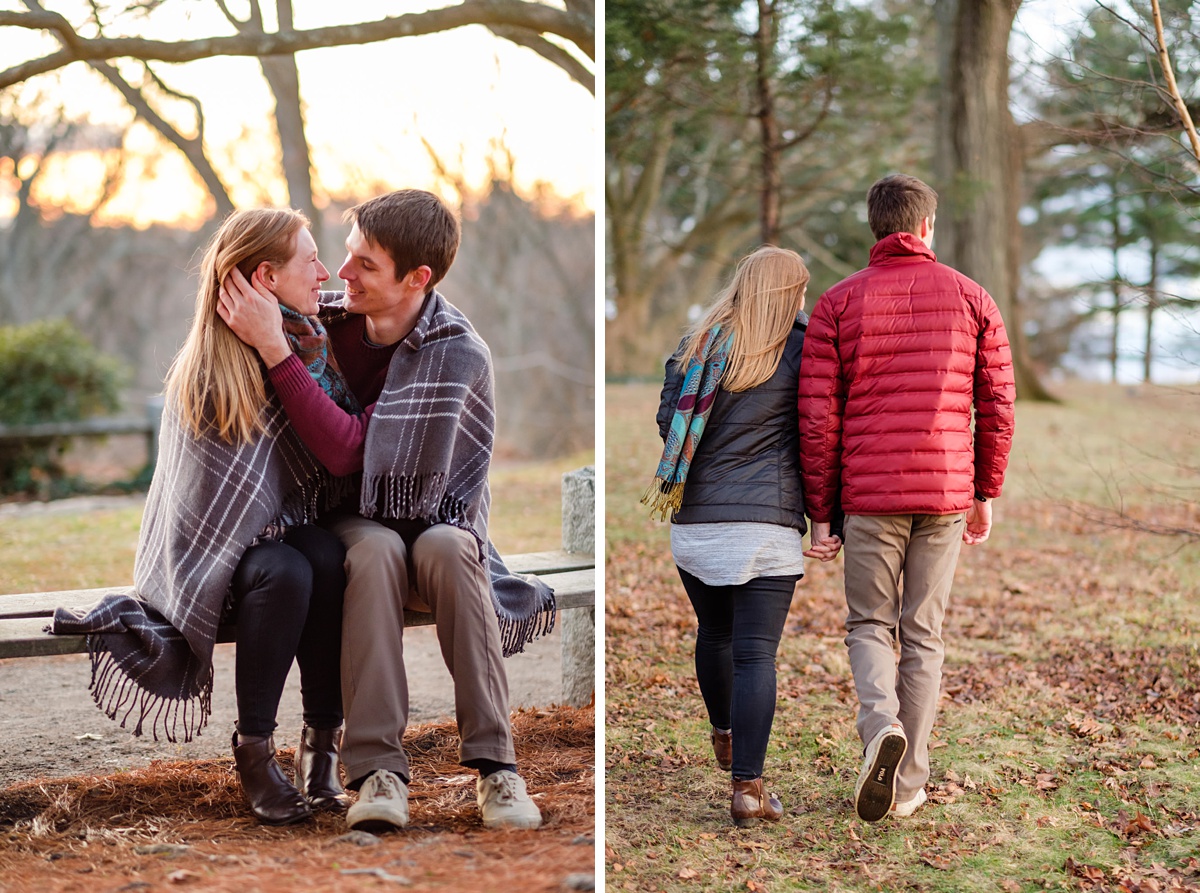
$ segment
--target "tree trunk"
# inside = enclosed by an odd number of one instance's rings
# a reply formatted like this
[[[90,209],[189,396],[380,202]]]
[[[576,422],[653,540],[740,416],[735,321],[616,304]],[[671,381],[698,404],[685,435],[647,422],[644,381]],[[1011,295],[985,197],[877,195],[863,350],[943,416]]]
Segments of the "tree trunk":
[[[275,120],[281,149],[282,165],[288,189],[289,201],[292,207],[305,213],[310,219],[314,238],[318,246],[323,245],[321,220],[313,201],[310,150],[305,134],[303,111],[299,92],[298,71],[294,55],[280,56],[265,56],[260,59],[262,70],[275,99]],[[276,0],[279,31],[291,31],[294,26],[292,4],[291,0]]]
[[[1143,362],[1143,381],[1148,384],[1152,382],[1153,340],[1153,319],[1158,303],[1159,273],[1159,246],[1155,238],[1151,238],[1149,249],[1150,270],[1146,290],[1146,325]]]
[[[760,125],[762,172],[760,209],[761,239],[763,244],[778,245],[780,233],[781,176],[779,163],[780,143],[778,122],[776,117],[772,81],[775,44],[774,25],[774,4],[769,0],[758,0],[758,26],[756,38],[756,91],[758,103],[757,115]]]
[[[1111,380],[1114,384],[1118,382],[1119,374],[1119,344],[1121,305],[1121,298],[1120,283],[1118,278],[1114,278],[1112,282],[1113,303],[1112,310],[1112,328],[1110,342],[1109,356],[1111,372]]]
[[[939,258],[981,284],[994,298],[1005,321],[1012,348],[1018,395],[1025,398],[1051,399],[1038,378],[1027,352],[1019,311],[1020,232],[1018,216],[1024,162],[1019,133],[1008,106],[1009,62],[1007,47],[1014,17],[1022,0],[936,0],[935,11],[939,32],[939,69],[943,88],[937,123],[936,170],[941,188],[935,245]]]
[[[1112,191],[1111,216],[1112,230],[1112,278],[1111,282],[1112,298],[1112,327],[1110,349],[1111,380],[1114,384],[1118,382],[1119,374],[1119,349],[1120,317],[1122,309],[1121,275],[1119,265],[1119,253],[1121,241],[1120,220],[1120,212],[1117,201],[1117,190],[1114,176]]]
[[[605,354],[607,374],[619,377],[634,375],[649,375],[656,371],[662,373],[662,361],[676,347],[674,342],[669,343],[661,335],[661,319],[656,327],[651,318],[651,296],[644,294],[622,294],[618,303],[619,308],[616,318],[605,322]]]

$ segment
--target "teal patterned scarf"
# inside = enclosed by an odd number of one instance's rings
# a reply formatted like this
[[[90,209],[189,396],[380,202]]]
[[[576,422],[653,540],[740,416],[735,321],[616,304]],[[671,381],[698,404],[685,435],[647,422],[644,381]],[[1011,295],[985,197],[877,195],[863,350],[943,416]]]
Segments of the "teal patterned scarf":
[[[734,331],[722,336],[719,324],[701,336],[695,356],[688,365],[675,411],[654,480],[641,499],[641,503],[650,507],[652,516],[657,514],[662,521],[681,507],[687,474],[704,430],[735,336]]]
[[[316,316],[308,317],[280,304],[283,320],[283,328],[292,350],[304,364],[312,377],[339,406],[350,414],[361,414],[363,409],[346,383],[329,349],[327,332]]]

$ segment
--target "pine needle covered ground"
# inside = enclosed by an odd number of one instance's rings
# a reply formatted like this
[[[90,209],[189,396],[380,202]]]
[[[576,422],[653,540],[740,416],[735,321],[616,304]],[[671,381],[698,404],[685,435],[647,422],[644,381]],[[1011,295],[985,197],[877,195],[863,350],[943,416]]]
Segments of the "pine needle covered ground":
[[[411,727],[404,741],[412,762],[411,825],[404,831],[359,841],[347,837],[343,819],[326,815],[310,824],[274,829],[256,823],[242,802],[231,759],[161,763],[124,773],[30,782],[0,790],[0,890],[6,893],[187,888],[217,891],[365,890],[406,888],[459,891],[559,891],[594,874],[594,710],[558,707],[514,713],[514,733],[522,772],[546,822],[539,831],[485,831],[475,805],[475,775],[456,763],[458,738],[453,722]],[[290,772],[290,751],[280,761]]]

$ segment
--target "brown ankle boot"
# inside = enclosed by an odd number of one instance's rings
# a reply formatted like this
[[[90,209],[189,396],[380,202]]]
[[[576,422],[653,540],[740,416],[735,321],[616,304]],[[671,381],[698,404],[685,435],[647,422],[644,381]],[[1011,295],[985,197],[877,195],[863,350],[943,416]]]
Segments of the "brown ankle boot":
[[[720,731],[713,726],[710,738],[717,764],[722,770],[729,771],[732,765],[732,731]]]
[[[287,778],[275,757],[276,752],[273,736],[239,745],[236,731],[232,743],[236,769],[239,775],[243,794],[252,811],[259,821],[271,825],[291,824],[313,818],[309,805]]]
[[[314,810],[345,811],[348,807],[348,799],[339,777],[338,762],[342,729],[316,729],[305,726],[296,752],[294,777],[296,787]]]
[[[749,780],[741,781],[735,779],[732,783],[732,794],[731,813],[734,823],[739,827],[754,827],[760,819],[770,821],[777,821],[781,818],[783,810],[780,801],[773,795],[765,795],[762,777]]]

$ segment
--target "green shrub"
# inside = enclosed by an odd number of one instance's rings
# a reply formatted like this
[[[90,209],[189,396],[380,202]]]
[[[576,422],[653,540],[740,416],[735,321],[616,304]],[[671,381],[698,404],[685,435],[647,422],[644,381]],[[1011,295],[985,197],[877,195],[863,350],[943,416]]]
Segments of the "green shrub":
[[[125,371],[120,361],[99,352],[70,322],[61,319],[36,322],[24,326],[0,327],[0,424],[23,425],[50,422],[68,422],[118,410]],[[42,496],[57,495],[63,490],[64,478],[60,463],[66,439],[41,439],[0,446],[0,492],[40,492]]]

